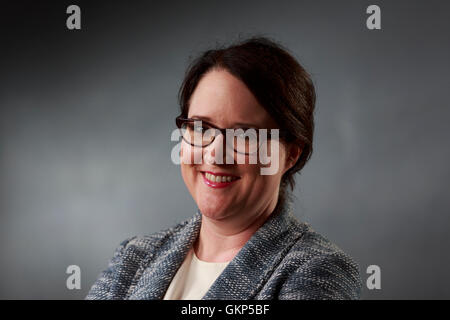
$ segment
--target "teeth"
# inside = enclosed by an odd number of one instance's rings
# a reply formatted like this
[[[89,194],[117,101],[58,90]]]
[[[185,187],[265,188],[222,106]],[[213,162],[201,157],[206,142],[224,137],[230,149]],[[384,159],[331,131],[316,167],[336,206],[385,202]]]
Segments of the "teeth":
[[[237,178],[230,176],[217,176],[209,173],[205,173],[205,177],[210,181],[218,183],[220,182],[222,183],[226,182],[230,182],[236,180]]]

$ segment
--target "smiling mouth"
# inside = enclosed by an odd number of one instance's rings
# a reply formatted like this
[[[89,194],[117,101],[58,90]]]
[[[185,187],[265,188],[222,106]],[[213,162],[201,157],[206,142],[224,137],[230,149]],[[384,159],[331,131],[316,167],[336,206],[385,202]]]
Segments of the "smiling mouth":
[[[240,177],[227,174],[219,173],[206,172],[202,172],[205,184],[213,188],[221,188],[229,186],[231,184],[236,181],[240,179]]]

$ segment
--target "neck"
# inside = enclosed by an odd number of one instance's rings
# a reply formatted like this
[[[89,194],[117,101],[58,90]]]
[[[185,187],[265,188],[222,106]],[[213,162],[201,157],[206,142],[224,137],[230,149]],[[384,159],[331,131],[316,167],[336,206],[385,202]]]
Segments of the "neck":
[[[212,219],[202,214],[202,221],[198,238],[194,244],[194,249],[198,258],[201,260],[209,262],[226,262],[231,261],[250,238],[264,223],[274,210],[274,206],[272,205],[261,211],[251,219],[242,219],[242,215],[235,215],[219,220]]]

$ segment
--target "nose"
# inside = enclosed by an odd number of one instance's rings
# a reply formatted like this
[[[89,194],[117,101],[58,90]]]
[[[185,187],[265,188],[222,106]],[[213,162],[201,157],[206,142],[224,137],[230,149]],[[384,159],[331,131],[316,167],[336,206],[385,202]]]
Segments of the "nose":
[[[232,149],[227,146],[224,135],[220,134],[216,136],[211,144],[204,148],[204,154],[203,156],[206,163],[212,165],[220,165],[232,163],[231,161],[234,159],[234,154],[233,150],[229,150]],[[228,157],[228,162],[227,160]]]

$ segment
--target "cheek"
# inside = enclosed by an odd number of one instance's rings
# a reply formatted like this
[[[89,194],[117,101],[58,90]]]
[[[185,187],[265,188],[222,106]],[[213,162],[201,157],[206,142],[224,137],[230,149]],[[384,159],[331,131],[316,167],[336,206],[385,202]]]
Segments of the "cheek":
[[[199,148],[195,148],[191,146],[184,142],[182,142],[180,150],[180,161],[182,165],[200,164],[201,163],[202,155],[202,150]]]
[[[273,175],[281,177],[285,170],[286,158],[286,150],[284,144],[277,142],[269,141],[263,144],[260,148],[259,153],[258,164],[260,168],[260,173],[264,176],[268,175],[271,176]]]
[[[242,184],[241,188],[239,191],[239,193],[246,203],[256,207],[270,203],[276,199],[279,191],[279,187],[281,179],[281,173],[277,172],[276,174],[270,175],[262,175],[260,171],[261,167],[256,165],[245,166],[245,184]]]
[[[267,168],[272,165],[274,161],[271,161],[271,163],[267,165],[256,164],[256,165],[249,164],[243,165],[239,165],[239,169],[240,175],[245,178],[245,183],[242,187],[249,192],[257,195],[261,195],[272,189],[278,185],[281,180],[282,172],[280,169],[272,174],[262,174],[262,169]]]

